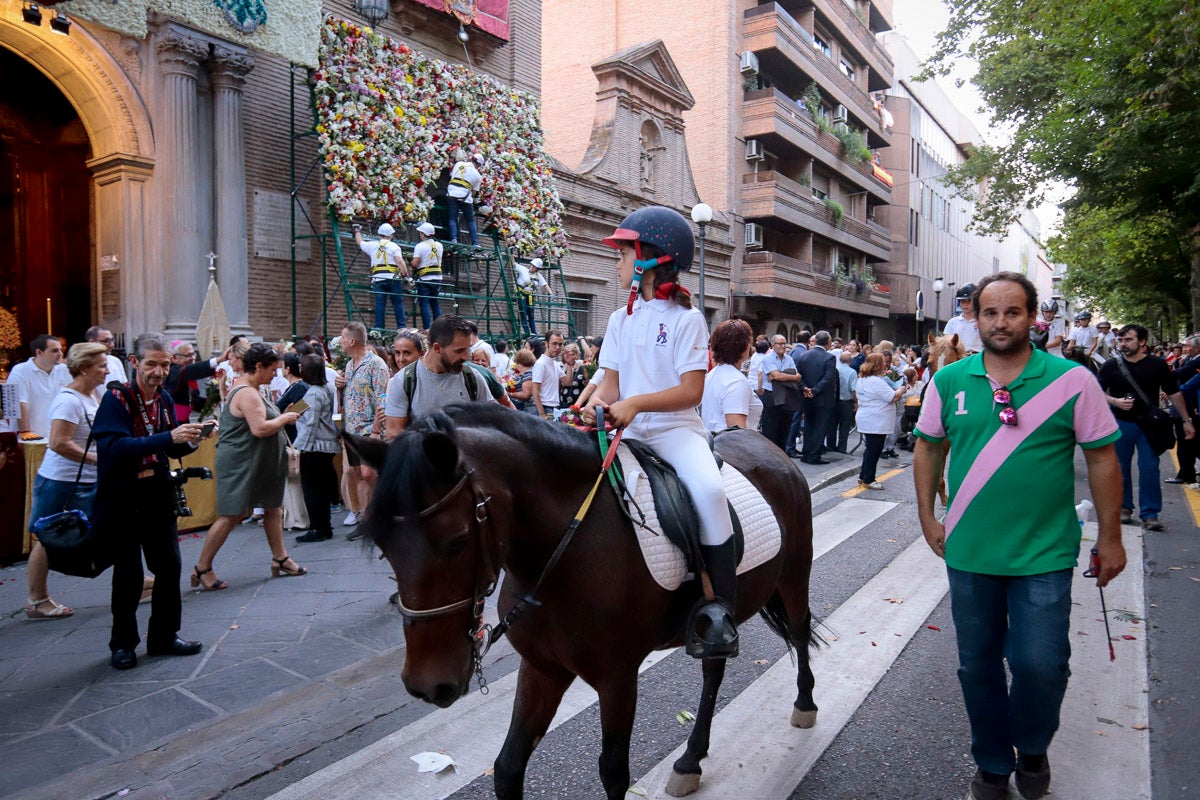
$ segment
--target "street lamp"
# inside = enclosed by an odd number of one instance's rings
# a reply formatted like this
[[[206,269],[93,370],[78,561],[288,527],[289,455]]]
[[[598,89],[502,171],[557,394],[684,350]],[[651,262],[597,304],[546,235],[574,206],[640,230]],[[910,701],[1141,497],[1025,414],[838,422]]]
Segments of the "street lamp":
[[[698,291],[700,299],[700,310],[704,316],[706,329],[708,324],[707,320],[705,298],[705,240],[706,226],[713,220],[713,209],[707,204],[702,202],[695,205],[691,211],[691,219],[698,225],[700,237],[699,266],[699,276]]]
[[[388,17],[388,0],[355,0],[355,10],[365,18],[371,27],[376,27]]]
[[[941,336],[940,323],[940,295],[945,289],[945,282],[942,277],[938,277],[933,282],[932,287],[935,293],[935,336]]]

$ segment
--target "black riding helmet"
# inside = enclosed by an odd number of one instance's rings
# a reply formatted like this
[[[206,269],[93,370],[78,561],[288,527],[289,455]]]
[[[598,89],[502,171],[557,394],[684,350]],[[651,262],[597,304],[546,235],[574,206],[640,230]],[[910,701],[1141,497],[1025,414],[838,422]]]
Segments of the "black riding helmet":
[[[971,283],[967,283],[959,288],[956,292],[956,299],[959,301],[971,299],[977,288],[975,284]]]
[[[695,244],[690,225],[682,215],[672,209],[660,206],[651,206],[638,210],[627,216],[610,236],[602,240],[604,244],[617,249],[621,243],[626,242],[634,244],[638,259],[643,259],[638,243],[654,245],[672,262],[673,268],[681,271],[689,269],[692,262]]]

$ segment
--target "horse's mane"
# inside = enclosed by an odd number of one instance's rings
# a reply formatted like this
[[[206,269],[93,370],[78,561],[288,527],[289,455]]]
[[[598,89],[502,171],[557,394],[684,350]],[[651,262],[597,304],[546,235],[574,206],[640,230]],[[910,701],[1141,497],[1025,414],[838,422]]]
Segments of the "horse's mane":
[[[577,463],[585,459],[588,464],[595,462],[599,466],[598,446],[595,437],[569,425],[548,422],[528,413],[516,412],[493,403],[464,403],[447,406],[441,413],[450,419],[457,428],[487,429],[496,431],[517,440],[534,451],[535,458],[545,457],[547,466],[564,461]],[[423,419],[418,419],[415,426],[420,427]]]

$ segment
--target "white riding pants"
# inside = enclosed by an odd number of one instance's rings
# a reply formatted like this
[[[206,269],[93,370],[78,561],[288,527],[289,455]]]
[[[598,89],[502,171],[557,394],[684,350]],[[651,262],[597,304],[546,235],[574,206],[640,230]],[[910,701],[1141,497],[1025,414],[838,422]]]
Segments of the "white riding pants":
[[[639,415],[627,431],[628,436],[651,445],[659,456],[671,464],[690,493],[699,516],[701,544],[708,546],[723,544],[733,536],[733,529],[723,482],[701,422],[697,416],[695,426],[680,425],[678,419],[655,421],[652,415]],[[643,423],[642,416],[650,417]]]

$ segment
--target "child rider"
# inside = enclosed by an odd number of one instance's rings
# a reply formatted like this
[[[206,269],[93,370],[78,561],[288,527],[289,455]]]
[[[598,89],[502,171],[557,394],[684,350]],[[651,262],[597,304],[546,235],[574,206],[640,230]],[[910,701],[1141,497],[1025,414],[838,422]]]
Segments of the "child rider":
[[[688,652],[699,658],[729,658],[737,655],[736,604],[736,559],[732,525],[722,480],[697,409],[701,402],[708,363],[708,334],[704,315],[692,306],[690,295],[678,282],[679,271],[690,268],[695,244],[690,225],[678,212],[664,207],[647,207],[631,213],[603,243],[621,251],[617,267],[621,285],[630,289],[628,304],[610,315],[600,358],[605,377],[582,416],[588,424],[594,424],[594,405],[604,407],[606,423],[625,428],[625,436],[645,442],[674,467],[697,508],[701,530],[701,551],[718,602],[697,604],[689,630]],[[705,629],[695,625],[701,614],[710,625]]]

